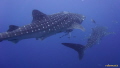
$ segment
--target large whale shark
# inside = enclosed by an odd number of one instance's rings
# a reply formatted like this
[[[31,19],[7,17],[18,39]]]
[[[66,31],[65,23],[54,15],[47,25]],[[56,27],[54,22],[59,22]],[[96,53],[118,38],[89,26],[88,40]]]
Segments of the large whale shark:
[[[65,11],[50,15],[44,14],[45,13],[38,11],[40,10],[33,10],[32,13],[33,19],[31,23],[27,25],[19,27],[20,26],[10,25],[8,30],[6,32],[0,33],[0,41],[6,40],[16,43],[23,39],[34,38],[38,39],[42,39],[42,40],[46,38],[47,37],[48,37],[57,33],[64,32],[68,31],[72,29],[80,29],[84,31],[85,30],[84,27],[83,28],[80,24],[84,21],[82,20],[85,20],[85,16],[80,14],[73,13],[67,12]]]
[[[113,34],[113,32],[109,32],[107,31],[107,27],[101,26],[97,26],[94,28],[92,28],[92,32],[90,36],[87,40],[87,44],[85,45],[73,43],[62,43],[63,45],[73,49],[78,52],[80,61],[82,59],[84,55],[84,51],[88,48],[93,47],[91,46],[95,45],[100,42],[101,39],[105,36],[111,34]]]

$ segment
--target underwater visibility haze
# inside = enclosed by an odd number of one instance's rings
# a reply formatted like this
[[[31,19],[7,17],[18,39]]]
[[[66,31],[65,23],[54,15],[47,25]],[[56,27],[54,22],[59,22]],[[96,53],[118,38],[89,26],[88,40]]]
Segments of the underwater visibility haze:
[[[13,0],[0,0],[0,68],[105,68],[110,66],[108,65],[112,65],[109,67],[113,67],[119,68],[120,66],[120,14],[120,10],[119,5],[120,7],[120,1],[118,0],[17,0],[19,1]]]

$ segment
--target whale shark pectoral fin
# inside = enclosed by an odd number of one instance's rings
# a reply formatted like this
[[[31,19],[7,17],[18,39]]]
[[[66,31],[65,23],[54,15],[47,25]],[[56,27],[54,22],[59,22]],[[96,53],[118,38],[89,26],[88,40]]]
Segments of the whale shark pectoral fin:
[[[80,61],[83,57],[84,55],[85,46],[84,46],[80,44],[68,43],[62,43],[63,45],[71,48],[78,52],[79,56]]]
[[[43,13],[38,10],[33,10],[32,13],[33,18],[32,23],[35,23],[36,21],[40,21],[44,19],[45,18],[47,18],[47,15]]]
[[[78,29],[82,29],[80,30],[85,31],[85,28],[83,26],[79,25],[78,28]]]
[[[83,31],[85,31],[85,28],[81,25],[77,23],[75,23],[69,28],[67,29],[79,29]]]
[[[6,31],[8,32],[18,29],[19,27],[15,25],[10,25],[8,30]]]

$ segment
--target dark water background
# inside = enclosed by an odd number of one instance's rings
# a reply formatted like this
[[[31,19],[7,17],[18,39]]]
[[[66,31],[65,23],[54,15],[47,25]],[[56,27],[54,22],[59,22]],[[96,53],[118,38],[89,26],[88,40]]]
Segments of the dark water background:
[[[58,38],[64,34],[64,33],[57,34],[47,38],[46,39],[42,41],[33,39],[29,39],[23,40],[19,42],[16,44],[6,41],[0,42],[0,68],[105,68],[105,65],[109,64],[114,65],[120,65],[120,0],[0,0],[0,32],[3,32],[7,30],[9,25],[13,24],[15,25],[22,26],[28,24],[32,21],[32,17],[31,13],[33,9],[37,9],[47,14],[51,14],[56,13],[62,11],[68,11],[70,12],[82,14],[86,16],[86,19],[82,24],[86,29],[85,33],[80,30],[76,29],[72,32],[72,36],[76,36],[76,38],[72,37],[71,39],[67,38],[68,36],[62,38]],[[99,25],[107,26],[109,31],[111,32],[115,32],[115,34],[112,34],[105,37],[100,41],[100,44],[95,45],[91,48],[87,49],[85,52],[84,58],[80,61],[79,61],[77,52],[60,44],[60,43],[64,42],[68,42],[77,43],[85,45],[86,41],[89,36],[91,32],[91,28],[96,26],[95,25],[95,24],[90,21],[90,19],[94,19],[97,23]]]

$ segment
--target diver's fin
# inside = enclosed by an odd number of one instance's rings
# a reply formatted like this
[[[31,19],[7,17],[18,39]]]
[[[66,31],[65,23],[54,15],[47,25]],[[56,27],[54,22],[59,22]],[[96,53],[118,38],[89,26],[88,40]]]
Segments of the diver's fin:
[[[19,27],[14,25],[10,25],[8,30],[6,31],[8,32],[18,29]]]
[[[38,10],[33,10],[32,13],[33,19],[32,23],[36,23],[34,22],[39,21],[47,17],[47,15],[43,13]]]
[[[73,49],[78,52],[79,56],[80,61],[83,57],[84,55],[85,46],[84,46],[80,44],[68,43],[61,43],[64,45]]]

